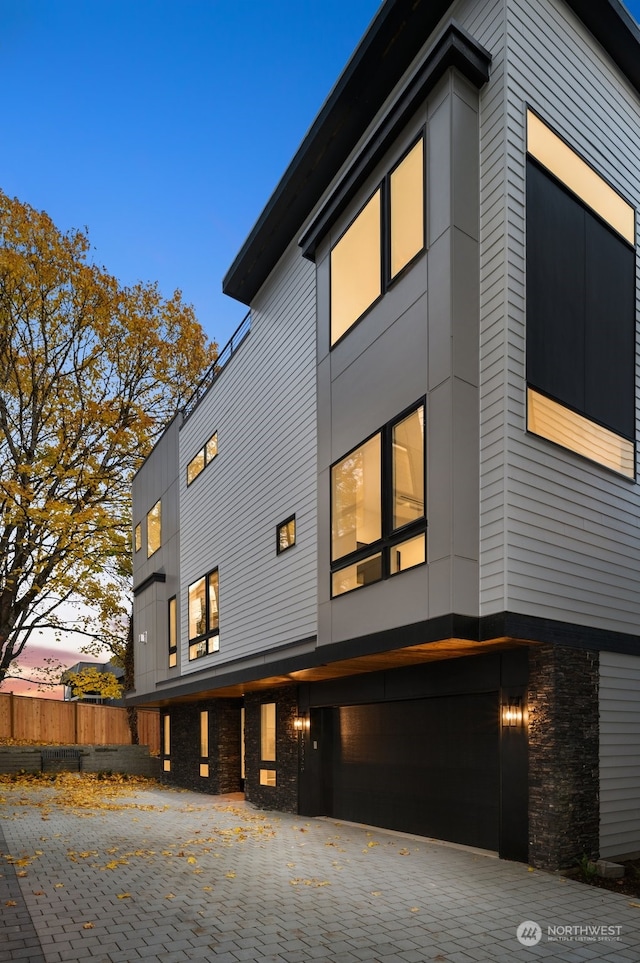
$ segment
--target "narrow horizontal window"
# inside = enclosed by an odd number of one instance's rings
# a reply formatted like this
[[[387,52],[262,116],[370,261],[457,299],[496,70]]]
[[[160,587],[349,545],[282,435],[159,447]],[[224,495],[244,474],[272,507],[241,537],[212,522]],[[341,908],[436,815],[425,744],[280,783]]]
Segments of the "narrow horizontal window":
[[[338,596],[366,585],[379,581],[382,577],[382,554],[378,553],[340,569],[332,574],[332,596]]]
[[[295,516],[291,517],[277,526],[277,554],[281,553],[295,545],[296,539],[296,523]]]
[[[394,545],[390,548],[390,574],[395,574],[424,563],[426,560],[426,537],[424,533],[420,535]]]
[[[527,115],[527,151],[532,156],[604,220],[631,245],[635,245],[635,210],[588,164],[541,120],[529,109]]]
[[[557,444],[631,479],[635,478],[634,444],[558,403],[529,388],[527,388],[527,427],[530,432]]]
[[[147,514],[147,556],[150,557],[160,548],[162,537],[161,530],[162,526],[161,521],[161,500],[158,500],[153,507]]]
[[[381,242],[381,191],[378,189],[333,248],[330,255],[331,289],[331,343],[335,344],[382,293]]]

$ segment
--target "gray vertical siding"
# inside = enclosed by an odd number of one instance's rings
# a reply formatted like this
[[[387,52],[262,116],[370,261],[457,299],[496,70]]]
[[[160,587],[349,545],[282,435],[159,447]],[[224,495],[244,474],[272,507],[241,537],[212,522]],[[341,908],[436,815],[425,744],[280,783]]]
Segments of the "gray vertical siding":
[[[640,657],[602,652],[600,658],[599,702],[600,724],[600,854],[602,858],[618,857],[640,852]]]
[[[141,522],[143,533],[142,549],[134,554],[133,571],[134,588],[142,583],[153,573],[161,573],[166,577],[164,582],[155,581],[134,597],[134,623],[136,695],[154,691],[157,680],[176,674],[177,670],[168,668],[168,600],[178,592],[179,532],[178,478],[177,474],[178,454],[178,417],[166,430],[154,449],[135,477],[133,488],[133,524]],[[147,559],[146,532],[146,514],[160,498],[162,505],[162,545],[151,557]],[[142,645],[136,641],[141,633],[146,633],[147,643]]]
[[[292,245],[252,305],[252,327],[239,352],[180,431],[180,483],[181,529],[180,533],[182,673],[213,667],[316,635],[316,444],[315,273],[312,265],[301,257],[296,245]],[[187,585],[217,566],[219,570],[220,606],[220,653],[188,662]],[[186,465],[213,432],[218,431],[218,455],[189,487],[186,483]],[[295,513],[297,526],[297,545],[280,555],[276,555],[276,524]]]
[[[463,23],[493,53],[492,79],[481,95],[481,404],[480,575],[481,614],[508,610],[636,633],[640,612],[637,573],[640,556],[639,499],[637,486],[525,432],[525,380],[525,109],[528,104],[556,129],[631,203],[640,207],[640,100],[573,13],[559,0],[512,0],[493,4],[460,4]],[[505,14],[506,28],[499,24]]]

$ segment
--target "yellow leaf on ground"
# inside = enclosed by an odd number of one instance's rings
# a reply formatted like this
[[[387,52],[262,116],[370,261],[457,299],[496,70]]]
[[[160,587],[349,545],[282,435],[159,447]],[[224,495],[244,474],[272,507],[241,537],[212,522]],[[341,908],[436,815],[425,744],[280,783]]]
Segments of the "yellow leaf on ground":
[[[236,877],[236,873],[234,872],[229,872],[225,874],[226,876],[226,878],[232,879]]]
[[[117,899],[122,899],[131,898],[131,894],[127,892],[124,893],[118,894],[117,895]]]
[[[8,900],[4,902],[7,907],[13,907],[17,905],[16,901],[12,900]]]
[[[94,928],[94,923],[92,922],[88,922],[83,924],[83,929],[90,929]]]

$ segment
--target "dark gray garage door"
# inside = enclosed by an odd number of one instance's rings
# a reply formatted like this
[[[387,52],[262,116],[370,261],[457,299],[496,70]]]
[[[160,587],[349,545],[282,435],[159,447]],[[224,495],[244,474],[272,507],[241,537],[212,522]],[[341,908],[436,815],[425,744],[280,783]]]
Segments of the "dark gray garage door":
[[[338,818],[454,841],[494,850],[498,848],[499,790],[499,741],[497,692],[334,708],[333,713],[331,815]]]

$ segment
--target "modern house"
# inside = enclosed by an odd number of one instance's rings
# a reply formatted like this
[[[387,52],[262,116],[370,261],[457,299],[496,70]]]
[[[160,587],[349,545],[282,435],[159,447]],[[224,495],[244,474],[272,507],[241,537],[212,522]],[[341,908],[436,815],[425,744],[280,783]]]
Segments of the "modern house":
[[[640,487],[637,476],[639,280],[636,254],[640,200],[640,31],[619,0],[386,0],[356,49],[223,281],[224,290],[251,312],[185,409],[169,426],[134,481],[136,687],[128,701],[161,708],[166,779],[211,793],[241,790],[257,806],[353,821],[470,844],[548,869],[571,865],[584,854],[615,858],[640,851]]]

